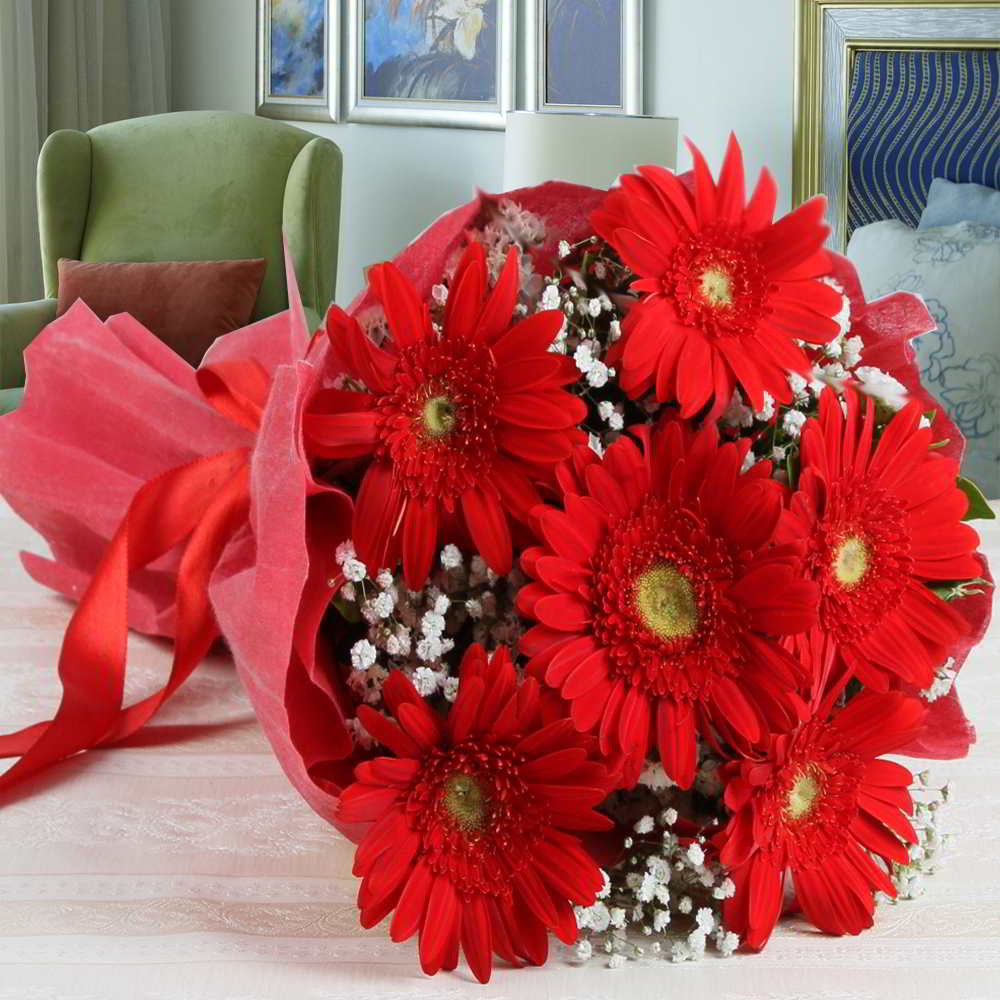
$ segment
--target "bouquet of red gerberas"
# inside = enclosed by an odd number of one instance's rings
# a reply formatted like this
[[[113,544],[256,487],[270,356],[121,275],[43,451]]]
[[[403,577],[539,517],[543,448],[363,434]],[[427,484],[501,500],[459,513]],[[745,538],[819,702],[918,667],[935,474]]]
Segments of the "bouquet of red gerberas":
[[[28,351],[25,407],[0,421],[4,495],[50,542],[54,559],[25,556],[31,574],[79,600],[59,662],[65,697],[56,718],[0,739],[0,751],[21,758],[0,779],[0,789],[74,752],[123,740],[146,722],[220,635],[228,643],[261,722],[290,778],[315,809],[357,841],[360,921],[401,941],[417,934],[423,970],[455,969],[462,951],[477,979],[488,980],[495,955],[514,965],[545,962],[550,931],[585,961],[597,946],[614,963],[657,952],[676,961],[765,945],[782,911],[795,907],[824,932],[857,933],[872,925],[878,896],[908,896],[937,849],[935,790],[885,755],[961,757],[974,739],[952,685],[964,658],[986,629],[991,581],[968,518],[991,515],[975,485],[960,477],[961,434],[920,385],[910,341],[933,327],[921,300],[904,292],[869,304],[848,261],[827,251],[821,198],[775,222],[776,186],[766,170],[747,201],[740,150],[733,140],[717,181],[696,149],[690,177],[646,165],[605,193],[558,183],[479,199],[443,217],[395,261],[371,268],[368,289],[346,312],[334,307],[316,336],[307,335],[290,268],[291,310],[220,340],[196,373],[127,316],[100,322],[80,303],[50,326]],[[175,638],[173,672],[163,689],[122,708],[126,625]]]

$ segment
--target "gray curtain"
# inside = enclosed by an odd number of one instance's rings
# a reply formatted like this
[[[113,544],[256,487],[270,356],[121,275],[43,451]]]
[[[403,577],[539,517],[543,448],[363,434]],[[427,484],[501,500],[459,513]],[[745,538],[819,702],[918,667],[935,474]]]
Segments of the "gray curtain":
[[[88,129],[105,122],[169,111],[169,0],[0,0],[0,302],[31,300],[42,296],[35,193],[35,167],[40,146],[50,132],[63,128]]]

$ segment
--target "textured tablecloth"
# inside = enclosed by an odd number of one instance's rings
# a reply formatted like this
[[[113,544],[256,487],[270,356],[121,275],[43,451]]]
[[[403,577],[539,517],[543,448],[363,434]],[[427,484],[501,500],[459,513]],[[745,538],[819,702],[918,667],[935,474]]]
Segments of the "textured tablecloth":
[[[881,908],[876,928],[856,939],[823,937],[797,921],[781,927],[764,953],[676,966],[662,960],[611,971],[595,963],[584,971],[555,956],[544,969],[496,970],[491,984],[480,988],[465,969],[430,980],[420,974],[413,942],[393,945],[382,928],[366,933],[357,926],[351,845],[312,812],[286,781],[255,722],[232,668],[220,657],[202,665],[142,735],[142,747],[90,753],[55,768],[0,812],[0,1000],[417,1000],[616,997],[721,1000],[988,1000],[1000,995],[1000,630],[996,626],[965,667],[959,683],[967,711],[979,729],[979,742],[968,760],[934,765],[934,777],[954,779],[955,793],[943,823],[954,839],[946,860],[920,899]],[[16,552],[27,546],[43,552],[40,541],[3,506],[0,510],[0,725],[3,731],[50,714],[57,702],[54,666],[70,606],[29,580],[20,568]],[[165,643],[131,639],[129,696],[138,695],[165,673],[170,659]],[[979,526],[994,566],[1000,566],[1000,521]]]

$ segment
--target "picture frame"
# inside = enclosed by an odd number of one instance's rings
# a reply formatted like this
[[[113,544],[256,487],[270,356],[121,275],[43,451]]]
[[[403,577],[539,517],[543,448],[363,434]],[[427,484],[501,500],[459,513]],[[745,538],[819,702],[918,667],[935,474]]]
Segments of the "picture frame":
[[[337,122],[340,118],[341,94],[341,0],[257,0],[256,114],[265,117],[287,120]],[[317,29],[316,19],[321,16],[323,25]]]
[[[516,17],[517,0],[347,0],[346,120],[350,122],[504,130],[507,112],[515,107]],[[409,12],[410,24],[398,21]]]
[[[643,54],[643,0],[528,0],[530,12],[525,31],[525,63],[524,101],[526,110],[541,111],[641,115],[645,112]],[[607,36],[599,20],[580,19],[580,14],[587,11],[581,4],[593,5],[595,18],[610,17],[618,23],[620,35],[616,74],[614,65],[606,66],[604,73],[594,73],[594,56],[613,51],[607,44]],[[565,57],[558,69],[554,66],[552,24],[564,21],[564,30],[579,32],[583,38],[564,42]],[[618,87],[617,95],[601,98],[615,75]],[[591,53],[590,58],[579,58],[578,52],[581,45]],[[591,31],[597,44],[593,49],[588,46],[587,32]],[[578,86],[580,100],[571,100],[573,86]],[[573,75],[578,67],[584,70],[574,82]],[[558,83],[551,78],[556,72],[562,78]]]
[[[829,245],[840,253],[846,249],[849,234],[848,209],[850,198],[848,129],[852,70],[859,53],[872,51],[933,53],[1000,48],[1000,0],[797,0],[794,100],[795,109],[793,155],[793,205],[823,192],[828,198],[828,216],[832,229]]]

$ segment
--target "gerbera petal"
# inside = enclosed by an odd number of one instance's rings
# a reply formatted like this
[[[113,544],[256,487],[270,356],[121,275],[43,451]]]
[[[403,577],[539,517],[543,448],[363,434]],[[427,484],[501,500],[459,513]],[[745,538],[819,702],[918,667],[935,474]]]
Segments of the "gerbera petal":
[[[716,709],[724,716],[726,722],[733,727],[746,739],[754,744],[761,738],[761,722],[758,714],[740,687],[730,677],[723,677],[718,679],[713,687],[712,695]]]
[[[746,207],[744,214],[744,224],[749,231],[753,232],[764,228],[772,223],[777,202],[778,192],[776,181],[768,169],[764,168],[761,172],[755,189]]]
[[[882,801],[878,798],[867,794],[863,790],[859,793],[858,800],[859,806],[872,818],[880,822],[891,830],[902,840],[911,844],[917,842],[917,836],[911,823],[898,808]]]
[[[357,716],[365,730],[380,743],[387,747],[398,756],[413,757],[418,757],[422,755],[421,747],[399,727],[397,723],[374,710],[369,706],[363,705],[358,708]]]
[[[493,571],[502,576],[510,572],[512,561],[512,546],[510,532],[506,516],[496,497],[479,489],[470,489],[461,495],[462,508],[468,528],[480,554]]]
[[[568,435],[516,427],[509,424],[499,424],[496,433],[496,440],[499,447],[514,457],[549,466],[567,457],[572,449],[571,441]]]
[[[613,241],[623,260],[632,270],[641,275],[658,276],[662,274],[669,264],[669,259],[653,244],[636,233],[626,229],[617,229],[613,235]]]
[[[542,355],[546,352],[559,332],[564,318],[559,310],[549,310],[532,315],[516,324],[496,340],[491,349],[494,358],[499,368],[512,364],[517,364],[522,357]]]
[[[362,823],[371,822],[380,818],[395,804],[402,791],[396,787],[378,785],[373,787],[359,782],[352,785],[342,793],[338,808],[338,818],[345,823]]]
[[[421,925],[420,944],[421,966],[426,975],[434,975],[440,970],[447,955],[453,947],[453,940],[459,933],[461,912],[459,899],[451,879],[446,875],[435,876],[430,890],[425,917]]]
[[[412,498],[404,514],[402,546],[403,552],[404,576],[408,587],[415,591],[420,589],[427,579],[437,547],[438,525],[438,509],[435,500],[423,500]]]
[[[513,245],[508,252],[504,267],[482,311],[478,334],[486,343],[492,343],[510,326],[519,291],[520,277],[519,249]]]
[[[320,457],[335,458],[347,458],[363,456],[372,453],[378,440],[378,415],[373,409],[340,413],[306,413],[303,417],[303,434],[309,444],[310,452]]]
[[[470,241],[455,271],[445,307],[443,328],[447,337],[463,340],[470,338],[477,332],[487,281],[487,269],[484,249],[478,241]]]
[[[482,895],[474,894],[462,904],[461,933],[461,945],[471,970],[479,982],[486,984],[491,978],[493,944],[490,918],[487,905]]]
[[[657,734],[659,751],[664,770],[680,788],[689,788],[693,782],[697,755],[694,713],[689,703],[680,704],[668,698],[661,698],[657,705]]]
[[[369,281],[385,312],[391,334],[398,347],[404,348],[420,342],[428,333],[429,323],[426,308],[410,283],[394,263],[386,262],[369,268]]]
[[[379,460],[372,463],[365,474],[360,487],[354,513],[352,532],[353,541],[359,556],[369,567],[383,567],[395,561],[387,558],[393,547],[393,538],[397,535],[405,499],[396,488],[391,463]]]
[[[506,423],[525,428],[551,430],[562,430],[573,426],[585,419],[587,412],[586,404],[580,398],[565,391],[536,391],[529,393],[513,393],[502,396],[494,409],[495,416]]]
[[[747,946],[755,950],[761,950],[767,942],[775,926],[780,913],[783,891],[783,872],[758,853],[750,860],[748,915],[748,931],[746,937]]]
[[[711,358],[712,353],[707,341],[700,333],[692,332],[686,339],[677,364],[677,392],[678,400],[681,404],[681,417],[692,417],[711,397],[713,388]]]
[[[598,686],[608,676],[608,654],[606,649],[597,649],[576,666],[566,680],[562,687],[562,696],[568,700],[579,698]]]
[[[502,394],[524,392],[535,389],[548,383],[561,384],[560,373],[562,369],[561,356],[551,353],[525,359],[516,364],[505,365],[498,369],[496,379],[497,390]]]
[[[541,599],[535,606],[535,611],[540,621],[555,629],[559,629],[568,632],[576,632],[588,625],[591,620],[591,609],[588,602],[574,595],[561,593]]]
[[[746,192],[742,153],[735,134],[730,133],[725,156],[719,179],[717,196],[719,217],[725,220],[739,220],[744,209]]]
[[[907,864],[909,860],[909,855],[905,844],[881,824],[864,813],[859,811],[852,822],[850,829],[852,834],[859,840],[861,844],[887,860],[891,860],[903,865]]]
[[[762,259],[774,278],[779,278],[820,249],[829,235],[829,228],[824,222],[827,199],[823,196],[816,196],[776,222],[760,236]]]
[[[702,153],[690,140],[686,138],[685,142],[692,158],[693,164],[695,188],[695,204],[699,226],[702,227],[713,224],[718,216],[717,192],[714,179]]]
[[[408,939],[419,929],[423,921],[428,899],[434,879],[433,873],[426,862],[420,862],[415,866],[408,879],[396,909],[389,933],[392,940],[398,942]]]

